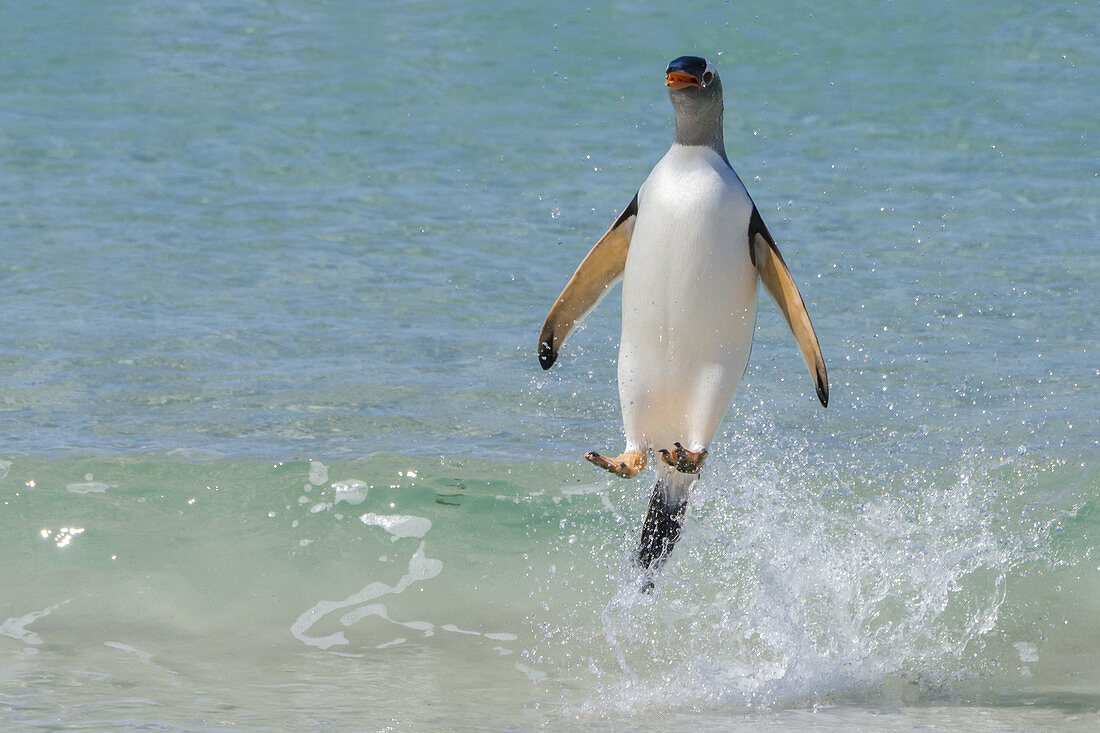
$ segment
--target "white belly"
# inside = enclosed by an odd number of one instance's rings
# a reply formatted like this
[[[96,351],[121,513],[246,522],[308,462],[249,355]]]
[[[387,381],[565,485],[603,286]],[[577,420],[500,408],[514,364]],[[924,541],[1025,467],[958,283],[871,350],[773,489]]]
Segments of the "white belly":
[[[655,168],[639,192],[638,216],[633,233],[623,279],[623,316],[618,372],[621,403],[628,449],[668,448],[677,440],[692,450],[708,447],[731,402],[747,363],[755,324],[757,273],[750,260],[747,231],[753,204],[736,175],[711,148],[674,146]]]

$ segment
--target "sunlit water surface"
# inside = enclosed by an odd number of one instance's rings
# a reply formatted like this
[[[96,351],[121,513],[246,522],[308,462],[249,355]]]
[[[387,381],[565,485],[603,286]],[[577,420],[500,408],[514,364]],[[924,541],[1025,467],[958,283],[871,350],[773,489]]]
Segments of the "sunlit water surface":
[[[0,548],[0,723],[5,730],[601,729],[646,730],[1095,730],[1100,718],[1098,365],[1097,8],[1091,4],[879,3],[752,9],[729,3],[464,9],[449,3],[148,2],[23,4],[0,12],[0,314]],[[620,447],[615,371],[619,303],[613,294],[544,374],[533,355],[540,321],[569,274],[668,146],[672,118],[660,71],[683,52],[709,56],[725,81],[727,148],[803,289],[830,370],[831,406],[823,411],[776,308],[762,301],[752,362],[710,457],[683,539],[650,595],[641,595],[631,560],[651,477],[629,483],[594,472],[579,456]]]

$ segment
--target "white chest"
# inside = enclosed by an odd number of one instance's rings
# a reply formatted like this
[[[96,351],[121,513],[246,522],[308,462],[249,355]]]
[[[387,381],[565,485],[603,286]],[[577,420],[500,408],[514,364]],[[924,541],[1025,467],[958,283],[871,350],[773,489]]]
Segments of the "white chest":
[[[727,301],[730,287],[743,289],[756,280],[749,253],[747,232],[753,204],[736,174],[716,152],[708,147],[675,145],[660,161],[640,189],[637,218],[624,273],[624,307],[639,307],[645,302],[672,307],[701,299]]]

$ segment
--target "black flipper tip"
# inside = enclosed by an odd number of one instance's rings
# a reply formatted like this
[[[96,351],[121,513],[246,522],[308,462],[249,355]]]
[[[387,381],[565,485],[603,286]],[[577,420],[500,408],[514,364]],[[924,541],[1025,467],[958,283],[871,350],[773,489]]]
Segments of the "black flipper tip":
[[[829,387],[826,379],[819,375],[818,379],[816,381],[816,390],[817,396],[823,407],[827,408],[829,399]]]
[[[549,370],[557,359],[558,353],[551,345],[553,338],[553,333],[544,340],[540,341],[538,348],[538,356],[539,362],[543,370]]]

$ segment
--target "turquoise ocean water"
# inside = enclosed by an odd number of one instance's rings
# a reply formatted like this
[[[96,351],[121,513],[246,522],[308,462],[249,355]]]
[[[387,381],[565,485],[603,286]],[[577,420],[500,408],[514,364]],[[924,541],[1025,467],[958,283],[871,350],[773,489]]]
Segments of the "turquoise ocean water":
[[[3,730],[965,730],[1095,730],[1100,718],[1100,356],[1098,352],[1100,12],[1094,3],[942,2],[752,5],[743,2],[477,5],[469,3],[140,1],[8,3],[0,11],[0,722]],[[651,479],[625,482],[594,471],[582,452],[618,450],[621,438],[615,379],[619,302],[609,297],[545,374],[533,353],[542,318],[572,270],[669,146],[672,117],[661,73],[670,58],[689,53],[711,58],[725,82],[727,149],[803,289],[830,372],[831,406],[823,411],[777,308],[762,299],[752,363],[715,444],[683,538],[651,596],[639,596],[630,563]]]

